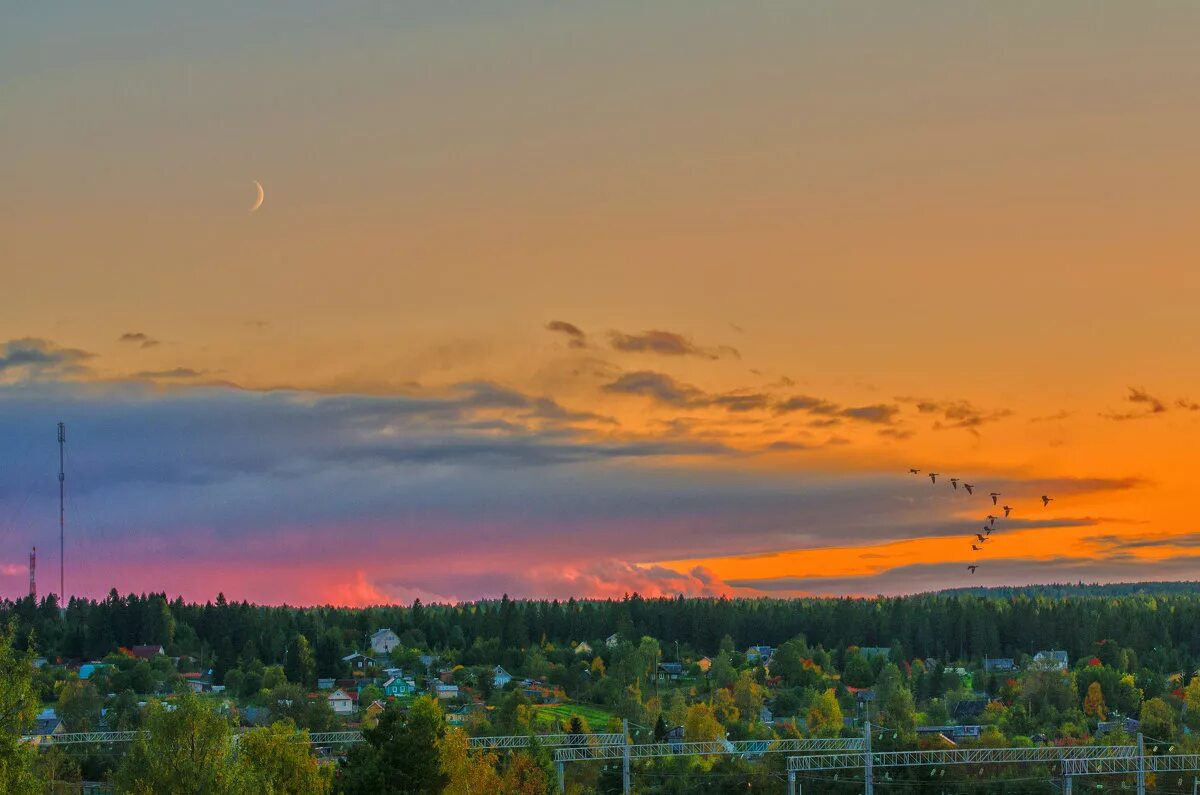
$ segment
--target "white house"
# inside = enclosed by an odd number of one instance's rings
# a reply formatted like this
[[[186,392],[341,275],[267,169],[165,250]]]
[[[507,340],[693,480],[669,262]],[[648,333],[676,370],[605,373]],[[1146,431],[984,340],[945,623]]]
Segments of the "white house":
[[[615,648],[620,642],[620,637],[616,632],[611,635],[607,637],[605,641],[606,647],[611,648]]]
[[[498,689],[504,688],[513,678],[502,666],[496,665],[493,672],[493,686]]]
[[[582,641],[575,647],[574,652],[576,655],[587,654],[592,654],[593,650],[591,646],[586,641]]]
[[[437,699],[442,700],[457,698],[459,694],[459,689],[457,685],[449,684],[439,683],[434,686],[434,691]]]
[[[1066,670],[1069,666],[1069,661],[1068,652],[1061,650],[1044,650],[1036,653],[1033,660],[1035,665],[1046,668],[1060,670]]]
[[[342,715],[352,714],[355,709],[353,701],[348,694],[341,689],[338,689],[329,694],[328,699],[331,709],[335,714]]]
[[[370,647],[377,654],[384,655],[388,654],[400,645],[400,638],[389,628],[383,628],[372,634],[370,638]]]

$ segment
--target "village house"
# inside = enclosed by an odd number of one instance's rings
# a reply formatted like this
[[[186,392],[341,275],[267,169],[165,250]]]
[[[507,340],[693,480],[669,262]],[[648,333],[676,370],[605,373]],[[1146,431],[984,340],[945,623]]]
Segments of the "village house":
[[[606,647],[611,649],[616,647],[620,642],[620,637],[616,632],[606,638],[605,643]]]
[[[271,725],[271,710],[265,707],[250,705],[241,709],[240,718],[243,725],[254,727],[261,727]]]
[[[362,676],[368,667],[375,665],[375,659],[358,652],[357,652],[342,657],[342,662],[348,664],[354,676]]]
[[[747,661],[751,663],[757,663],[764,666],[769,665],[772,656],[774,652],[774,648],[766,645],[755,645],[748,648],[746,654]]]
[[[1117,718],[1113,720],[1099,722],[1097,726],[1096,737],[1102,737],[1114,731],[1122,731],[1126,734],[1132,736],[1136,735],[1140,726],[1140,722],[1136,719],[1127,717],[1125,718]]]
[[[963,723],[977,719],[983,712],[990,701],[986,694],[975,693],[972,698],[963,699],[957,702],[951,711],[951,715],[956,722]]]
[[[331,709],[336,715],[346,715],[353,714],[355,710],[354,702],[350,695],[345,691],[339,688],[330,693],[327,698]]]
[[[459,689],[457,685],[441,683],[439,682],[433,685],[434,694],[438,700],[447,700],[459,697]]]
[[[931,725],[916,727],[916,733],[920,736],[940,735],[945,740],[953,745],[962,740],[976,740],[981,736],[982,726],[978,725]]]
[[[1008,672],[1013,672],[1017,670],[1014,658],[984,658],[984,670],[989,673]]]
[[[400,646],[400,639],[390,628],[384,628],[378,630],[370,636],[370,647],[372,651],[379,655],[388,655],[395,649]]]
[[[36,718],[31,731],[32,736],[41,736],[59,734],[64,733],[65,729],[54,708],[46,708],[41,711]]]
[[[154,645],[136,645],[131,648],[131,653],[135,658],[148,660],[164,654],[164,647],[155,643]]]
[[[94,672],[104,667],[104,664],[98,663],[85,663],[80,665],[78,672],[79,678],[85,680],[91,677]]]
[[[559,693],[554,686],[540,680],[525,679],[521,682],[522,692],[525,696],[536,703],[553,703],[559,699]]]
[[[868,646],[864,647],[859,647],[859,653],[865,658],[869,660],[875,657],[889,657],[891,651],[890,647],[877,647]]]
[[[701,656],[695,663],[701,672],[707,674],[712,666],[712,659],[706,656]]]
[[[874,690],[870,688],[858,688],[848,686],[847,690],[853,695],[860,710],[866,705],[875,701],[876,695]]]
[[[332,690],[335,685],[336,679],[332,678],[317,678],[317,690]]]
[[[657,677],[659,681],[675,681],[681,678],[683,674],[683,668],[681,663],[677,662],[664,662],[657,665]]]
[[[448,725],[453,726],[460,727],[468,723],[472,713],[470,705],[464,705],[456,709],[450,710],[445,713],[445,720]]]
[[[581,642],[575,647],[574,652],[576,655],[587,654],[591,654],[593,651],[592,647],[585,641]]]
[[[393,676],[386,680],[383,685],[383,690],[386,695],[394,697],[405,697],[413,695],[416,691],[416,687],[415,682],[411,679],[407,679],[397,676]]]
[[[493,671],[493,686],[497,689],[502,689],[510,683],[513,677],[500,665],[496,665]]]
[[[379,716],[387,706],[381,701],[375,700],[364,710],[363,726],[366,728],[372,728],[377,725]]]
[[[182,676],[191,691],[198,694],[205,693],[219,693],[225,690],[224,685],[214,685],[211,676],[198,672],[190,672],[182,674]]]
[[[1045,650],[1035,653],[1033,660],[1035,665],[1044,668],[1060,670],[1066,670],[1069,666],[1069,660],[1068,653],[1063,650]]]

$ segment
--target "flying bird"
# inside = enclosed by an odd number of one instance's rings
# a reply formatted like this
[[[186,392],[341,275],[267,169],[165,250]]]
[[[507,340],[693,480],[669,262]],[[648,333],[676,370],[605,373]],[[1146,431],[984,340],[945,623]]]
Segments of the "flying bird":
[[[1011,508],[1011,507],[1006,505],[1002,507],[1004,511],[1004,516],[1005,518],[1009,518],[1010,513],[1012,509]]]
[[[936,484],[936,479],[939,475],[941,473],[929,473],[929,477],[930,477],[932,482]]]
[[[968,565],[967,568],[971,574],[974,574],[977,568],[977,565]]]
[[[990,536],[990,534],[993,530],[993,528],[991,527],[986,527],[984,528],[985,532],[985,536],[986,535]]]
[[[991,492],[990,495],[993,501],[993,504],[996,505],[999,496],[1003,496],[999,493],[995,492]]]
[[[958,486],[959,479],[957,478],[950,478],[950,482],[954,490],[957,490]]]
[[[910,468],[908,473],[915,475],[919,474],[921,470],[916,468]]]
[[[965,489],[969,495],[973,494],[973,485],[964,482],[963,485]]]
[[[1048,503],[1054,499],[1044,495],[1041,498],[1043,502],[1044,507],[1048,506]]]
[[[977,551],[982,551],[981,547],[975,546],[977,545],[972,544],[972,550]]]
[[[987,539],[983,534],[977,533],[976,536],[980,543],[984,543]]]
[[[991,527],[994,527],[994,522],[998,517],[990,514],[986,516],[987,521],[988,520]]]

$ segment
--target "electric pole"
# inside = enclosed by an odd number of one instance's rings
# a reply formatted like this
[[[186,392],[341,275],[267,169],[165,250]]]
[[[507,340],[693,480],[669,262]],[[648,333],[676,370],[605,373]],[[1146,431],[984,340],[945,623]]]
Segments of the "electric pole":
[[[864,724],[864,795],[874,795],[874,779],[872,749],[871,738],[871,724],[868,710],[868,716]]]
[[[60,487],[60,589],[59,594],[61,602],[60,608],[66,608],[65,579],[65,464],[65,444],[66,438],[64,422],[57,422],[57,434],[60,456],[60,465],[58,475]]]

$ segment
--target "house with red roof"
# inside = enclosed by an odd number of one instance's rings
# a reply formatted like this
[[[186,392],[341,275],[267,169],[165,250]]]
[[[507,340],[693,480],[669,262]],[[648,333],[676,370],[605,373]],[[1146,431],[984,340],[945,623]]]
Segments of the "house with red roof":
[[[151,645],[137,645],[133,646],[131,652],[134,657],[141,659],[149,659],[164,654],[164,649],[162,645],[156,644]]]

